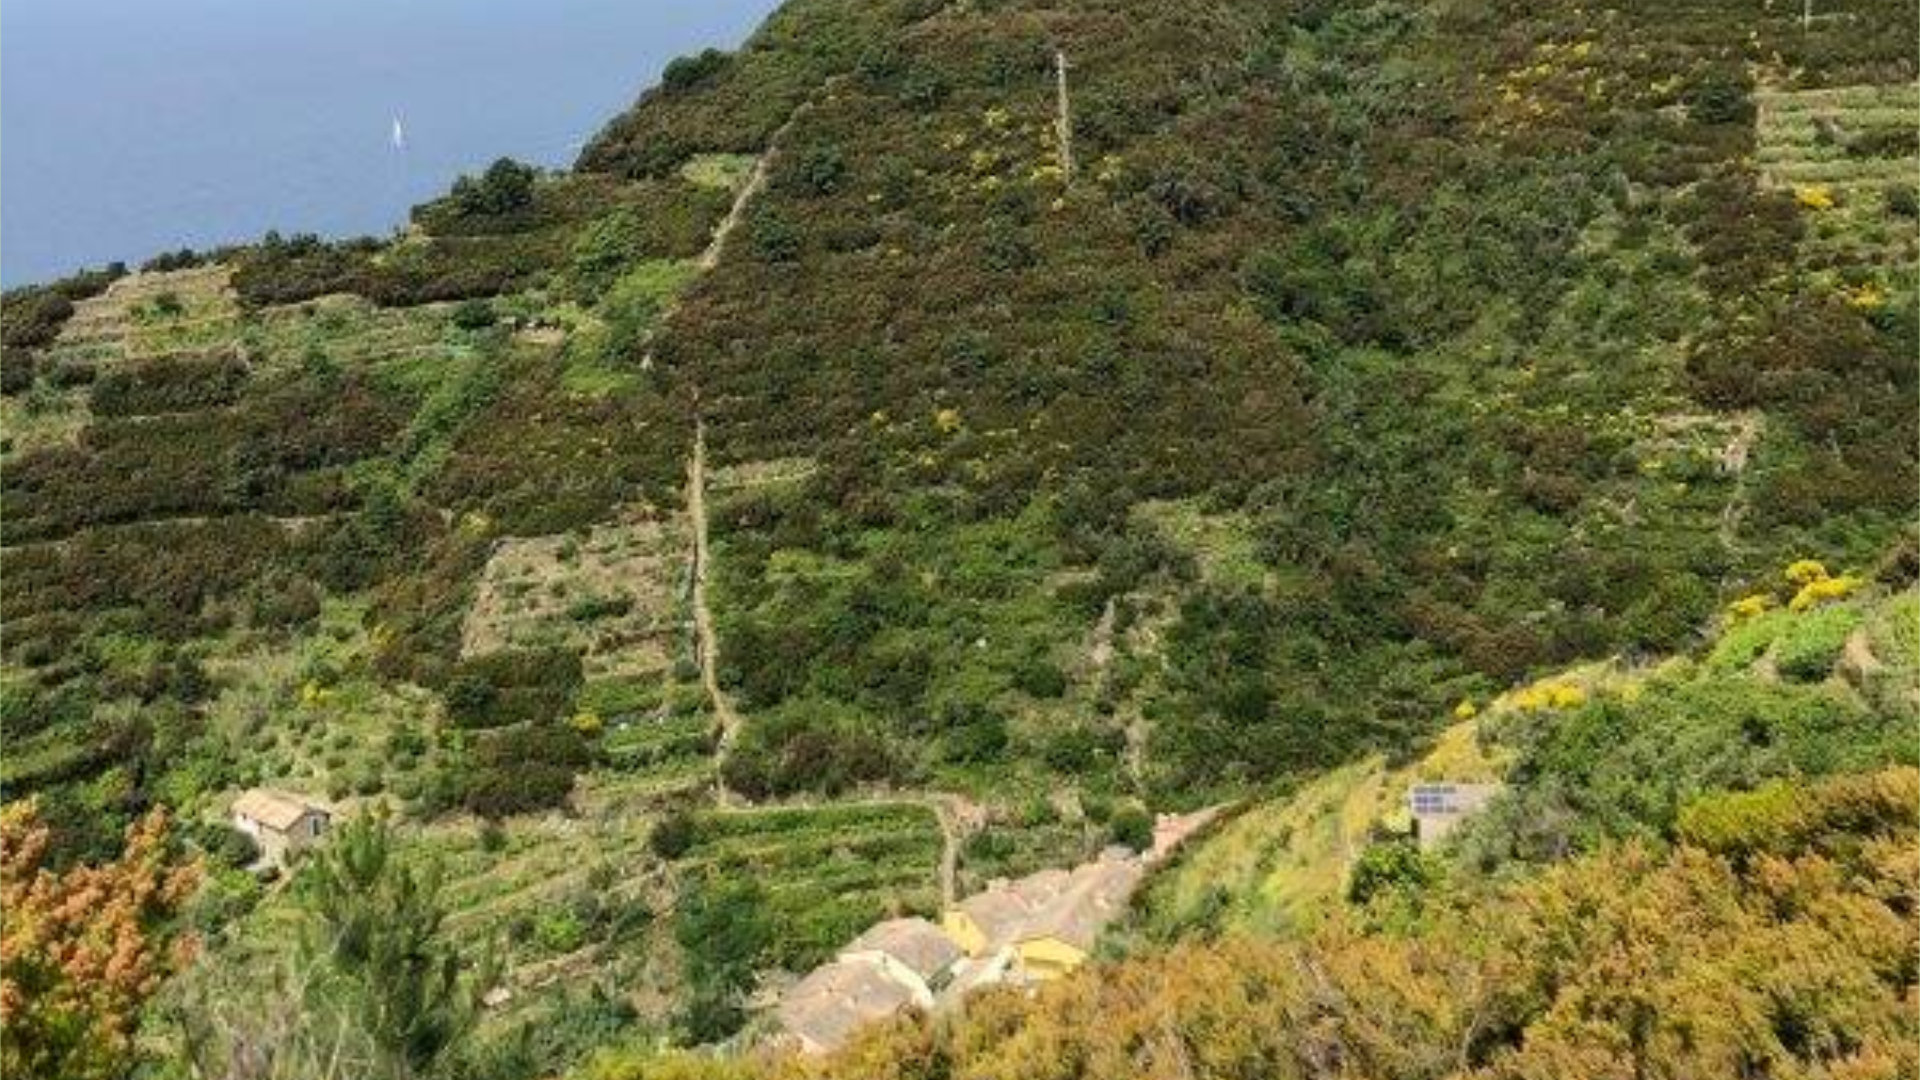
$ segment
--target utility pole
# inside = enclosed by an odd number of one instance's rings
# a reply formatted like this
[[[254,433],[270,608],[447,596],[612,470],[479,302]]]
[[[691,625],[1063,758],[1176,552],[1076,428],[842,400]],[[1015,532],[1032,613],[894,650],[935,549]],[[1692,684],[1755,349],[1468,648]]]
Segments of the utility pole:
[[[1072,143],[1072,126],[1067,75],[1068,62],[1063,49],[1056,48],[1057,117],[1056,123],[1060,162],[1064,182],[1070,184],[1073,178],[1074,166]]]

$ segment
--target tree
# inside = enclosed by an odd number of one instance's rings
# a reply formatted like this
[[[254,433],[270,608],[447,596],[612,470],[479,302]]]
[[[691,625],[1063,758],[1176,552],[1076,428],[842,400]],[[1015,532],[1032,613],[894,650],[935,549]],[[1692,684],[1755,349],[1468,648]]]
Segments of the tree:
[[[438,867],[411,867],[397,852],[390,827],[382,815],[368,814],[351,821],[337,831],[299,879],[302,905],[311,918],[304,951],[321,974],[310,987],[317,1006],[342,1003],[401,1076],[430,1075],[472,1026],[477,1014],[477,992],[487,979],[447,936]]]
[[[674,934],[685,954],[689,993],[680,1024],[692,1041],[700,1043],[718,1041],[736,1032],[746,1019],[741,1002],[753,982],[755,969],[772,939],[764,888],[753,879],[708,879],[693,883],[679,904]]]
[[[173,939],[172,923],[199,880],[199,864],[181,862],[169,852],[169,823],[163,811],[155,810],[127,829],[124,849],[116,860],[55,871],[46,865],[52,835],[31,801],[0,809],[0,905],[6,916],[0,935],[0,1074],[85,1080],[123,1076],[135,1061],[133,1037],[144,1004],[192,951],[192,938]]]
[[[692,814],[683,809],[677,809],[670,812],[655,824],[649,835],[649,846],[654,853],[665,860],[677,859],[691,849],[698,837],[698,825]]]
[[[721,50],[710,48],[696,54],[678,57],[668,63],[662,73],[662,84],[668,92],[676,93],[690,90],[712,79],[728,67],[731,61],[731,55]]]
[[[452,196],[461,214],[468,216],[498,216],[524,209],[532,205],[538,170],[531,166],[503,157],[492,163],[478,178],[463,176],[456,180],[452,190]]]

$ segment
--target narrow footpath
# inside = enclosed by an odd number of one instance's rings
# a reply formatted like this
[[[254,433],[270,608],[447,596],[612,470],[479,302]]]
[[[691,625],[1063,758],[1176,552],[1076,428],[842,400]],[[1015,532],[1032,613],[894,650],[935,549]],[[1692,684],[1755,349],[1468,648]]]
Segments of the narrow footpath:
[[[695,631],[695,646],[703,688],[712,704],[720,732],[715,751],[715,782],[718,801],[723,806],[732,804],[735,799],[725,784],[723,768],[741,725],[740,716],[719,684],[717,635],[707,596],[707,582],[710,563],[708,517],[705,501],[706,477],[704,423],[696,416],[694,448],[690,461],[687,505],[693,533],[693,546],[690,593]]]

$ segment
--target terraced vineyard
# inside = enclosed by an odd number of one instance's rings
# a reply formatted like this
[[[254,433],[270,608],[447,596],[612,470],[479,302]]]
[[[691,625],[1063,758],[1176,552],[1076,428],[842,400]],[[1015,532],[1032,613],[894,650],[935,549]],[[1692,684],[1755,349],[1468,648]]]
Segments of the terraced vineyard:
[[[589,677],[663,675],[689,631],[690,619],[683,605],[692,543],[685,521],[677,516],[658,520],[638,519],[590,528],[584,536],[503,539],[496,547],[483,572],[464,625],[461,652],[468,656],[509,648],[564,647],[584,657]]]
[[[1757,163],[1768,184],[1791,193],[1809,212],[1811,230],[1802,247],[1811,264],[1836,269],[1864,264],[1895,272],[1910,271],[1920,254],[1920,203],[1916,203],[1916,176],[1920,176],[1920,84],[1869,84],[1793,91],[1764,91],[1757,95]]]
[[[695,816],[692,845],[678,863],[682,874],[719,881],[752,881],[763,891],[774,947],[764,960],[791,971],[803,971],[821,961],[872,923],[897,914],[938,915],[941,900],[937,872],[943,840],[934,811],[920,804],[877,801],[820,806],[707,812]]]

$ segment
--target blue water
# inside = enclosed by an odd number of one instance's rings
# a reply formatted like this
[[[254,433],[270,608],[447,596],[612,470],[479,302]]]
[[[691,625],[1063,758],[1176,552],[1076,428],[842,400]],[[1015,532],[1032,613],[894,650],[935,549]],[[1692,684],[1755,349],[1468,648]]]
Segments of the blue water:
[[[777,0],[6,0],[0,7],[0,282],[19,284],[118,259],[136,263],[160,251],[256,238],[268,228],[336,236],[388,232],[419,201],[445,190],[453,178],[505,154],[544,165],[568,165],[584,140],[653,81],[671,57],[707,46],[734,47],[777,5]],[[395,151],[390,132],[396,115],[405,125],[406,150]]]

